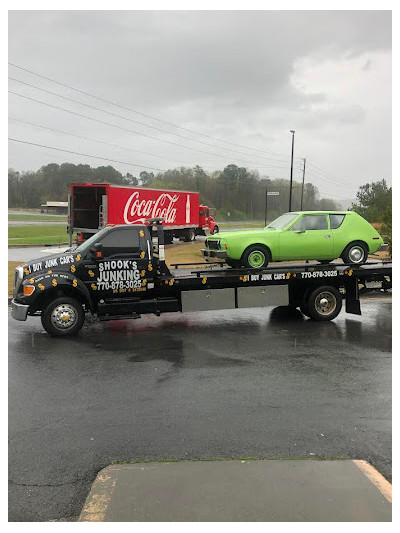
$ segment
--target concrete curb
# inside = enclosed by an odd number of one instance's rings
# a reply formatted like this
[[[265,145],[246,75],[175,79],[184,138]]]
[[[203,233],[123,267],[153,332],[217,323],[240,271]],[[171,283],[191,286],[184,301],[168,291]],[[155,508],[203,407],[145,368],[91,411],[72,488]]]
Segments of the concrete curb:
[[[249,460],[167,461],[135,463],[108,466],[100,471],[95,479],[78,520],[82,522],[184,522],[188,521],[201,522],[216,521],[261,522],[301,522],[305,521],[384,522],[391,521],[392,486],[377,470],[364,460],[320,460],[299,458],[287,460],[271,460],[257,459]]]

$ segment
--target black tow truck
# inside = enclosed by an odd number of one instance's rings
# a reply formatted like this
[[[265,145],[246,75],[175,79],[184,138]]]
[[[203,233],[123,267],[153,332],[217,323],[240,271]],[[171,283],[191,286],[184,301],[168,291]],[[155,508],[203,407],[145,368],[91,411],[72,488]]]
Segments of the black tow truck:
[[[49,334],[60,337],[76,334],[82,327],[86,313],[96,314],[100,320],[139,318],[143,314],[152,313],[158,316],[162,313],[274,306],[298,307],[309,318],[322,321],[332,320],[340,313],[344,298],[347,313],[361,314],[359,291],[391,289],[392,262],[370,262],[360,266],[348,265],[341,262],[325,265],[308,263],[282,264],[264,269],[230,268],[220,262],[211,264],[203,263],[174,264],[175,269],[169,269],[165,262],[164,237],[162,219],[150,219],[147,225],[129,225],[105,227],[75,249],[34,260],[16,268],[11,314],[14,319],[24,321],[29,316],[41,316],[42,325]]]

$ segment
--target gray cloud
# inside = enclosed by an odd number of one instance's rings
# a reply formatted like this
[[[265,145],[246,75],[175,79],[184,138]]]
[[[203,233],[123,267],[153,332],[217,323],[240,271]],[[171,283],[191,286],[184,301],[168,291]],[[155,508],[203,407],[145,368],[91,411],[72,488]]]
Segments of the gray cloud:
[[[338,152],[348,148],[341,128],[363,128],[373,116],[374,101],[366,99],[356,102],[344,93],[340,102],[332,92],[333,70],[326,82],[307,89],[292,82],[298,61],[309,58],[315,66],[325,62],[354,61],[363,58],[358,71],[373,74],[375,66],[374,54],[391,54],[391,14],[387,11],[201,11],[174,12],[118,11],[15,11],[10,13],[9,52],[11,61],[105,98],[213,136],[222,136],[230,141],[280,153],[288,151],[288,128],[301,128],[303,155],[316,154],[321,165],[331,167],[332,147],[325,151],[317,132],[332,128],[330,142],[338,142]],[[10,112],[19,117],[119,144],[130,144],[140,149],[216,168],[224,164],[224,160],[173,147],[104,127],[35,104],[10,97]],[[55,155],[14,146],[10,147],[10,164],[25,170],[56,159]],[[16,137],[43,140],[55,146],[82,147],[81,142],[13,124],[10,129]],[[13,76],[74,98],[118,112],[110,107],[11,68]],[[10,89],[87,114],[87,110],[10,82]],[[374,144],[390,141],[390,101],[385,100],[386,120],[367,151],[374,158]],[[355,160],[336,171],[343,176],[358,174],[357,183],[369,178]],[[91,143],[83,143],[86,153],[107,153],[109,157],[128,154],[99,148]],[[389,178],[390,162],[377,158],[368,168],[381,169],[382,177]],[[132,124],[116,119],[119,124],[135,129]],[[96,111],[90,115],[109,120]],[[147,158],[146,163],[155,165],[155,161]],[[177,142],[185,142],[167,135]]]

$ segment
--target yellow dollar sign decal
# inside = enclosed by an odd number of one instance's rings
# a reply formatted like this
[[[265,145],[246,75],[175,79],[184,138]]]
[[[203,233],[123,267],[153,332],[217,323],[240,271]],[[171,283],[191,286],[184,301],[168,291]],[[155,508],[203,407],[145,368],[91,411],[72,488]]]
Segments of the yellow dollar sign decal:
[[[92,270],[89,270],[88,272],[91,277],[94,277],[95,274],[94,273]]]
[[[77,287],[78,284],[76,279],[74,279],[72,284],[73,284],[74,287]]]
[[[140,237],[144,237],[144,231],[142,230],[141,229],[139,233]]]
[[[71,265],[71,272],[75,272],[76,271],[76,267],[73,265]]]
[[[202,284],[206,284],[207,280],[207,277],[203,277],[202,282]]]
[[[144,259],[143,258],[145,257],[145,253],[143,250],[140,254],[140,258]]]
[[[57,286],[57,282],[54,278],[52,281],[52,284],[55,288]]]
[[[144,277],[146,273],[145,269],[144,271],[143,269],[141,272],[141,277]]]
[[[97,290],[97,286],[93,283],[91,285],[92,290]]]
[[[45,287],[40,283],[38,285],[39,289],[44,290]]]
[[[77,254],[76,259],[75,257],[76,261],[80,261],[81,257],[81,254]]]
[[[151,263],[149,263],[148,268],[149,271],[152,271],[153,269],[153,267]]]

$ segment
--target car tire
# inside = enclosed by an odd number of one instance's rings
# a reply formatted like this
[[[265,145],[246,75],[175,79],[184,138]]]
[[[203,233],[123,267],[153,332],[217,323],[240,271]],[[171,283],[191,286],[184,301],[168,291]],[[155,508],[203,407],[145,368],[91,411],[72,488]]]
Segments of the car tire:
[[[348,245],[345,249],[342,255],[343,262],[347,264],[362,264],[366,262],[368,257],[368,250],[366,245],[360,242],[355,242]]]
[[[248,248],[244,251],[241,261],[244,267],[249,268],[266,268],[271,259],[269,250],[265,246],[259,245],[253,245]]]
[[[41,321],[44,328],[52,337],[63,337],[76,335],[82,327],[85,319],[85,314],[81,303],[74,298],[62,296],[51,301],[42,312],[41,317]]]
[[[213,235],[217,233],[219,233],[219,226],[215,225],[212,232]]]
[[[307,307],[311,318],[318,321],[328,321],[337,317],[341,310],[342,306],[342,296],[336,288],[332,286],[323,286],[315,289],[310,293],[306,301]]]

